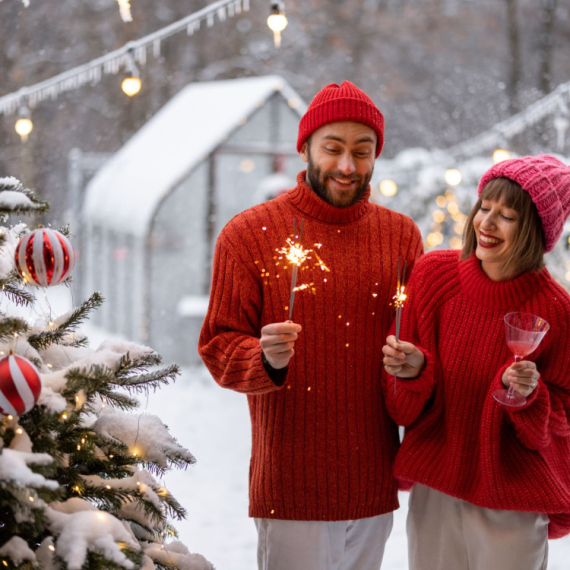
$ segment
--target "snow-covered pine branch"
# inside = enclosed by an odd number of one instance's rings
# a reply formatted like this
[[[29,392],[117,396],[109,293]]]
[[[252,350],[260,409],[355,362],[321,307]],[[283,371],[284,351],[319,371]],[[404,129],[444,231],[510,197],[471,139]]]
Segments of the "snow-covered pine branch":
[[[10,214],[20,214],[36,212],[41,213],[46,212],[49,208],[49,203],[43,200],[34,192],[24,187],[19,180],[13,177],[0,178],[0,220],[6,221]]]
[[[99,292],[94,292],[91,297],[82,303],[81,306],[55,320],[48,330],[43,330],[29,336],[28,341],[36,350],[46,349],[52,344],[60,344],[67,338],[69,338],[69,334],[75,331],[80,324],[85,321],[91,312],[102,305],[104,299]]]

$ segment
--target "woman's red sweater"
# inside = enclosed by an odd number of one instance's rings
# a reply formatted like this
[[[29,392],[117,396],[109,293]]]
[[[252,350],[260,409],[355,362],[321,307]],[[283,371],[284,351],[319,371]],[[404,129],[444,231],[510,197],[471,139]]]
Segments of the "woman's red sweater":
[[[383,373],[383,382],[389,413],[396,422],[406,427],[404,439],[395,463],[395,475],[403,481],[419,483],[486,508],[548,513],[550,517],[549,537],[554,539],[570,532],[570,296],[552,278],[546,269],[539,272],[528,272],[511,281],[495,282],[486,277],[476,256],[466,261],[458,261],[458,252],[438,251],[426,255],[418,262],[408,288],[408,298],[403,310],[400,338],[418,346],[426,356],[426,366],[418,378],[411,380],[398,379],[395,395],[393,377]],[[527,358],[534,361],[541,376],[538,385],[524,406],[516,408],[506,407],[493,400],[492,391],[502,387],[501,374],[515,359],[506,345],[503,317],[514,310],[541,316],[552,326],[538,348]]]

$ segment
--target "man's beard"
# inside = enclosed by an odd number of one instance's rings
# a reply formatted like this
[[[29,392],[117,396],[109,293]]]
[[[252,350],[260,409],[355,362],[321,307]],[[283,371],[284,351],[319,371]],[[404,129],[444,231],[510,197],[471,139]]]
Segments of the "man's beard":
[[[372,171],[366,176],[355,174],[347,176],[339,172],[332,171],[327,173],[323,176],[321,169],[314,164],[309,154],[307,170],[307,177],[309,185],[314,192],[321,198],[329,204],[333,206],[342,208],[351,206],[359,200],[362,195],[366,192],[372,176]],[[341,179],[346,179],[355,180],[359,182],[355,192],[347,201],[341,201],[335,200],[335,198],[326,185],[326,178],[330,176]]]

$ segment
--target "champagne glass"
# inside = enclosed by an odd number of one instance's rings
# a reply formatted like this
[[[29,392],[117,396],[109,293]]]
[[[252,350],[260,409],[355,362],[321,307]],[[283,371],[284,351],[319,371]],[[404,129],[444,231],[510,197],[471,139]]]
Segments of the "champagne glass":
[[[505,315],[504,319],[507,345],[511,351],[515,356],[515,362],[519,362],[526,356],[533,352],[538,346],[551,326],[542,318],[531,314],[519,312],[512,312]],[[512,385],[507,389],[498,389],[493,392],[493,397],[503,405],[515,407],[524,405],[526,402],[526,398],[515,393]]]

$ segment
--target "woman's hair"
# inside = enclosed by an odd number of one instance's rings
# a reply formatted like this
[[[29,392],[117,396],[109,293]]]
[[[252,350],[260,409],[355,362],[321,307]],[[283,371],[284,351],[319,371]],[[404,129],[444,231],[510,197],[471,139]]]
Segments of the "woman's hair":
[[[477,246],[477,239],[472,220],[480,209],[483,200],[503,201],[507,207],[515,210],[518,215],[518,222],[511,254],[505,264],[505,274],[513,278],[526,271],[539,271],[544,268],[545,238],[540,218],[537,209],[530,196],[517,182],[505,177],[499,177],[491,180],[484,188],[477,202],[470,213],[466,223],[463,238],[463,247],[461,252],[460,259],[465,260],[471,257]]]

